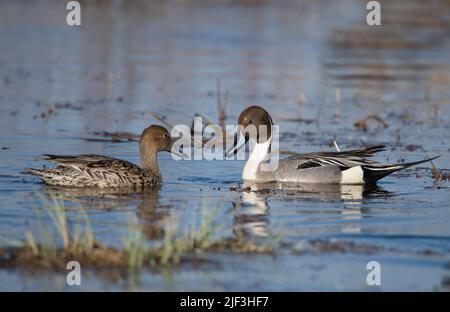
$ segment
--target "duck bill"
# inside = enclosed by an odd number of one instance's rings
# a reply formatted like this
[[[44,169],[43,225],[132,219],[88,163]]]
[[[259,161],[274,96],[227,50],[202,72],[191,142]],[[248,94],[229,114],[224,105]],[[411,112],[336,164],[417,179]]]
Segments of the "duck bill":
[[[249,136],[244,136],[240,134],[236,133],[234,136],[234,143],[233,145],[225,154],[226,157],[229,157],[233,155],[236,155],[241,148],[245,146],[249,139]]]

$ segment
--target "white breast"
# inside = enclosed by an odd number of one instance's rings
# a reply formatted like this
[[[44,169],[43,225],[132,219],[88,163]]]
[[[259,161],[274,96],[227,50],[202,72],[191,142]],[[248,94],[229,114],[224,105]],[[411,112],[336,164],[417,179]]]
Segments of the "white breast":
[[[254,148],[248,160],[245,165],[243,170],[242,177],[245,180],[255,180],[257,179],[256,175],[259,169],[260,164],[265,158],[269,150],[271,138],[264,143],[255,143]]]

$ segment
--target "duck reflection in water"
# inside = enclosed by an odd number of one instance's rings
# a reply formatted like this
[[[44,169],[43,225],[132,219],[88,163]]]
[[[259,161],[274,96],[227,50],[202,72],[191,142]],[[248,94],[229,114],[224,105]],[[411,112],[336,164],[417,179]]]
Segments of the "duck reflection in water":
[[[168,206],[162,206],[159,201],[159,195],[160,187],[128,188],[71,188],[63,187],[43,186],[41,192],[50,198],[59,198],[64,201],[72,203],[67,209],[75,211],[81,209],[88,211],[116,211],[121,212],[134,211],[137,218],[135,221],[143,225],[142,229],[147,239],[152,240],[162,238],[164,233],[164,222],[169,217]]]
[[[238,239],[243,239],[251,237],[268,237],[270,234],[268,212],[267,195],[261,193],[260,189],[255,185],[253,191],[245,187],[241,194],[241,199],[234,204],[234,225],[233,229],[234,233]]]
[[[310,201],[331,202],[342,202],[342,207],[340,213],[342,216],[341,220],[355,220],[362,219],[364,215],[367,211],[364,204],[367,200],[381,196],[392,196],[392,194],[381,187],[376,185],[357,185],[297,184],[279,183],[275,182],[267,183],[254,183],[244,182],[242,186],[241,199],[234,204],[234,234],[239,238],[262,237],[267,237],[271,235],[269,204],[269,198],[276,198],[284,199],[289,198],[299,198],[297,207],[300,208]],[[359,226],[352,223],[344,223],[341,230],[345,233],[352,232],[360,232]],[[277,232],[276,228],[272,228],[273,232]],[[316,213],[320,213],[319,209]]]

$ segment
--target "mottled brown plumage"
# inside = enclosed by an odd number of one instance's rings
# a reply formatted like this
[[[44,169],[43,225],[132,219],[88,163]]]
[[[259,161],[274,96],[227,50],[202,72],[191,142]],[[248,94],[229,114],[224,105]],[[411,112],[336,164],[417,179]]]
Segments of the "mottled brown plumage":
[[[161,151],[171,151],[172,141],[169,133],[164,127],[153,125],[144,130],[140,139],[140,147],[141,167],[135,164],[125,160],[110,157],[106,156],[87,154],[72,156],[50,155],[44,155],[47,161],[57,164],[58,167],[50,169],[35,169],[30,168],[25,171],[30,174],[40,176],[46,184],[60,186],[83,187],[119,187],[142,186],[150,186],[160,184],[162,180],[157,161],[157,154]]]

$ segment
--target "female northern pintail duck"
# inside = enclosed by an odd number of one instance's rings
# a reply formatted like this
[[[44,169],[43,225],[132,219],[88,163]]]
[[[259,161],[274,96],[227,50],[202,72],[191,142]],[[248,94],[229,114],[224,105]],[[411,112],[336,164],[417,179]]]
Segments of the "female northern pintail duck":
[[[246,129],[250,124],[256,127],[256,135],[255,146],[249,157],[243,169],[242,178],[246,180],[261,182],[276,181],[281,182],[335,184],[357,184],[374,183],[380,179],[396,171],[415,165],[430,161],[438,157],[408,163],[388,164],[383,164],[366,159],[376,153],[386,149],[383,145],[372,146],[360,149],[338,152],[320,152],[299,154],[280,160],[277,168],[271,171],[261,171],[261,164],[265,161],[269,151],[272,139],[272,119],[268,112],[259,106],[250,106],[241,113],[238,120],[238,124],[241,129],[235,136],[234,146],[226,153],[227,157],[234,154],[249,141],[250,137],[247,132],[242,133],[242,129]],[[260,129],[267,129],[267,136],[260,135]]]
[[[46,184],[60,186],[83,187],[123,187],[146,186],[154,186],[160,184],[162,180],[157,161],[157,154],[161,151],[170,151],[173,143],[169,133],[164,127],[153,125],[144,130],[140,138],[140,147],[141,167],[128,161],[105,156],[88,154],[74,156],[44,155],[48,161],[59,165],[58,167],[50,169],[34,169],[30,168],[25,171],[30,174],[40,176]]]

